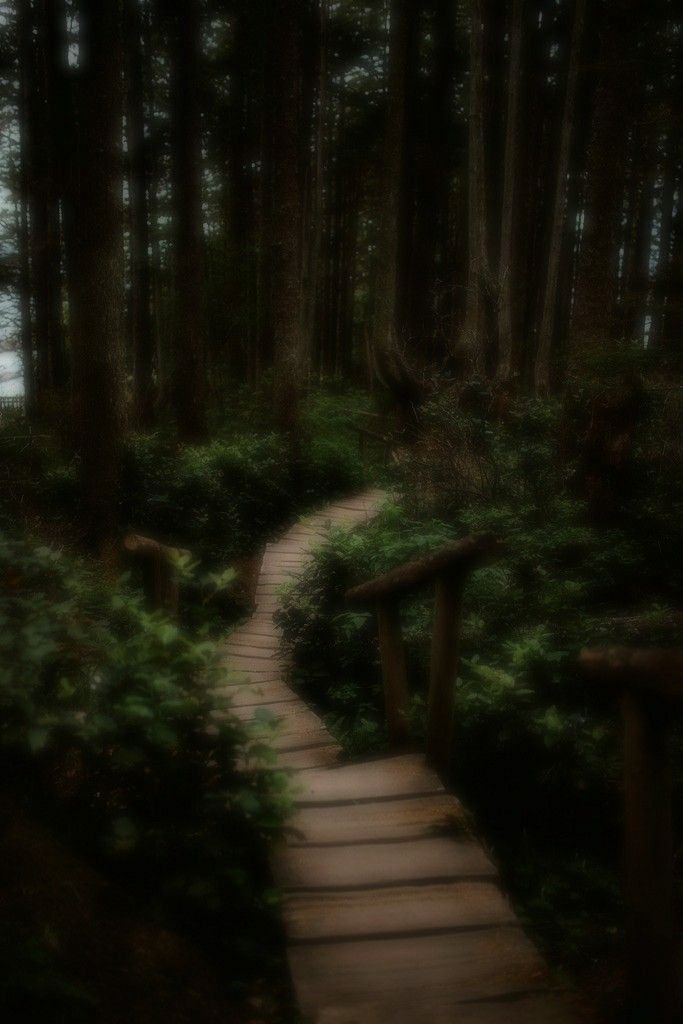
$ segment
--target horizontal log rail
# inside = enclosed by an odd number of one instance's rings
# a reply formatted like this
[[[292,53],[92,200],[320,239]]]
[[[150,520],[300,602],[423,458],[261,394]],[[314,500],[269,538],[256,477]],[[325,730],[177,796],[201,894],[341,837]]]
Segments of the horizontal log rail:
[[[579,668],[585,679],[614,693],[621,705],[624,741],[624,892],[627,911],[628,975],[631,1004],[636,1019],[658,1024],[672,1024],[675,1017],[677,996],[676,987],[673,900],[672,790],[669,739],[673,706],[683,704],[683,648],[653,649],[631,647],[587,648],[579,655]]]
[[[388,599],[402,598],[444,576],[466,575],[498,552],[501,546],[498,540],[490,534],[477,534],[448,544],[430,554],[403,564],[388,572],[349,590],[346,595],[347,603],[365,605]]]
[[[404,564],[383,575],[349,590],[346,595],[347,602],[354,605],[374,605],[377,611],[386,717],[390,742],[395,748],[405,745],[410,740],[408,684],[399,606],[402,599],[430,584],[435,588],[435,605],[428,702],[427,759],[443,776],[449,771],[453,742],[455,678],[458,670],[463,592],[468,575],[498,553],[501,545],[492,535],[472,535],[445,546],[435,552]]]

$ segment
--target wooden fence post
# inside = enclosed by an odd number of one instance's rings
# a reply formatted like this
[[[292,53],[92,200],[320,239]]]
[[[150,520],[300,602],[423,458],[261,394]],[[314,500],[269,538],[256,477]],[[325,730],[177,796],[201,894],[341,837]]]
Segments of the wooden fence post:
[[[385,711],[390,742],[393,747],[399,747],[405,745],[409,738],[410,732],[408,716],[408,690],[406,665],[398,602],[392,599],[385,599],[378,602],[377,611],[385,705]]]
[[[139,535],[128,535],[124,540],[124,548],[131,559],[139,565],[146,599],[152,609],[165,611],[170,617],[176,619],[179,612],[179,595],[180,591],[175,561],[176,556],[190,554],[181,549],[171,548],[150,538]]]
[[[644,696],[627,691],[621,699],[624,728],[624,781],[625,795],[624,876],[628,918],[627,929],[630,986],[633,1009],[651,1024],[669,1024],[673,1021],[675,993],[673,898],[673,865],[671,769],[668,752],[669,717],[664,701],[654,696]]]
[[[437,578],[435,586],[435,605],[428,706],[427,745],[427,760],[443,776],[448,775],[452,754],[454,715],[454,694],[459,656],[460,634],[462,610],[463,579],[445,575]]]

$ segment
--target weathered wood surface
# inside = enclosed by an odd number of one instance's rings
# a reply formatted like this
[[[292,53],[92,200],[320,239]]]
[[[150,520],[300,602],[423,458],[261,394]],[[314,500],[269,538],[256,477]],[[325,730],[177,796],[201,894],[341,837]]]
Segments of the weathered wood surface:
[[[234,632],[225,647],[226,662],[234,671],[225,689],[239,718],[279,722],[273,742],[279,768],[291,771],[296,809],[289,822],[288,839],[273,856],[273,873],[283,892],[283,912],[293,984],[303,1017],[317,1024],[570,1024],[577,1019],[559,996],[550,993],[546,967],[518,925],[513,910],[499,889],[496,869],[481,843],[472,836],[465,811],[420,754],[407,753],[362,763],[343,763],[341,750],[315,713],[288,687],[273,614],[278,608],[279,588],[302,569],[307,553],[319,543],[330,526],[358,523],[371,515],[382,495],[375,493],[345,500],[299,523],[266,549],[256,595],[256,611],[252,619]],[[273,727],[264,721],[264,734]]]

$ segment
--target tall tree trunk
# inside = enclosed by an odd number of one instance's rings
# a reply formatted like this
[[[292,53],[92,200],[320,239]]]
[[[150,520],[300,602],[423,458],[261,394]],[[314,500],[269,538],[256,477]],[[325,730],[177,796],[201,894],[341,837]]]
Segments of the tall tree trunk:
[[[48,294],[47,298],[51,385],[58,393],[64,391],[68,381],[68,372],[62,308],[61,248],[60,199],[62,191],[61,182],[62,131],[64,114],[63,77],[67,59],[65,11],[62,0],[43,0],[45,23],[45,112],[47,124],[46,151],[46,196],[48,221],[46,247]]]
[[[29,204],[29,163],[27,122],[29,105],[29,66],[32,59],[31,23],[27,0],[19,0],[17,24],[19,67],[18,117],[19,131],[19,194],[17,218],[17,232],[19,259],[19,293],[20,327],[25,406],[29,420],[34,417],[35,388],[33,325],[31,306],[31,277],[28,210]]]
[[[564,108],[560,134],[560,143],[556,171],[551,223],[548,247],[547,270],[540,322],[538,342],[534,372],[535,391],[543,393],[550,390],[552,379],[552,354],[557,324],[561,265],[564,247],[563,242],[566,225],[567,197],[567,186],[574,135],[580,67],[580,57],[586,10],[586,0],[576,0],[568,66]]]
[[[276,407],[280,424],[292,437],[296,429],[298,396],[303,353],[302,334],[300,232],[301,214],[300,161],[299,131],[300,59],[300,5],[298,0],[273,0],[274,25],[277,29],[277,39],[273,46],[272,145],[272,250],[271,254],[273,330],[276,374]]]
[[[205,401],[204,268],[201,153],[201,117],[199,103],[200,23],[199,0],[174,0],[173,9],[171,77],[171,118],[172,174],[175,238],[175,310],[173,398],[179,436],[184,441],[193,442],[202,439],[206,434]]]
[[[508,67],[507,103],[501,229],[501,241],[498,273],[499,281],[499,355],[498,376],[506,382],[512,375],[521,343],[523,286],[521,269],[522,255],[522,206],[525,198],[521,195],[523,154],[521,142],[523,133],[524,61],[525,0],[513,0],[510,31],[510,53]]]
[[[635,103],[634,74],[629,65],[629,47],[638,0],[616,4],[604,0],[597,12],[597,24],[600,41],[598,77],[593,100],[590,136],[586,160],[582,242],[578,265],[570,344],[570,360],[576,368],[590,352],[605,353],[622,339],[617,306],[619,287],[619,251],[621,238],[627,163],[629,126],[632,122]]]
[[[403,189],[405,183],[406,95],[411,29],[414,0],[392,0],[390,11],[390,29],[388,83],[388,101],[384,139],[384,171],[381,183],[383,195],[380,214],[380,236],[378,242],[378,275],[375,292],[374,347],[378,353],[402,341],[403,325],[398,322],[399,275],[401,267],[401,212],[405,209]]]
[[[86,515],[87,539],[106,556],[112,559],[117,522],[124,402],[122,154],[121,150],[123,106],[120,0],[81,0],[80,139],[77,179],[78,206],[76,210],[77,256],[73,286],[75,329],[74,370],[77,436],[80,449],[83,498]]]
[[[649,347],[659,347],[663,336],[668,294],[668,278],[670,271],[671,247],[674,219],[674,207],[678,188],[678,203],[680,207],[681,197],[680,190],[681,182],[676,180],[676,163],[680,148],[680,132],[676,131],[672,126],[663,144],[663,152],[661,173],[660,218],[657,263],[655,274],[652,317],[649,338]]]
[[[494,285],[491,263],[491,225],[490,206],[491,202],[488,152],[489,126],[487,113],[486,62],[485,36],[488,12],[485,0],[470,0],[470,72],[469,95],[468,183],[468,255],[469,259],[467,305],[464,334],[465,351],[475,372],[480,374],[486,372],[492,341],[493,316],[495,304]]]
[[[152,312],[152,286],[149,250],[150,246],[149,200],[149,168],[148,145],[145,133],[144,84],[145,55],[143,51],[142,28],[139,0],[125,0],[124,14],[127,61],[127,92],[126,117],[129,178],[131,294],[131,319],[132,333],[134,409],[137,423],[142,426],[150,426],[153,420],[154,408],[154,338]]]

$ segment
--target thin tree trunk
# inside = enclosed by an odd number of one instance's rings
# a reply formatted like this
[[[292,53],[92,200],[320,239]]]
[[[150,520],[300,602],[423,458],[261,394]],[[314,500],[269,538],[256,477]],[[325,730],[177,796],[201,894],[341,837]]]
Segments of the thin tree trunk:
[[[406,89],[411,22],[409,15],[413,0],[392,0],[390,18],[389,64],[388,75],[388,102],[384,140],[384,174],[381,184],[383,195],[380,217],[380,237],[378,243],[378,275],[376,286],[374,325],[374,347],[376,352],[389,349],[402,341],[403,325],[397,322],[398,288],[400,265],[400,217],[403,206],[406,118]]]
[[[272,304],[276,375],[276,406],[279,423],[293,438],[297,421],[298,390],[300,386],[303,349],[302,343],[300,239],[301,197],[300,178],[299,111],[300,59],[299,48],[300,10],[298,0],[274,0],[275,24],[278,36],[272,56],[273,65],[272,150],[273,163],[272,218]]]
[[[61,170],[63,111],[63,67],[66,62],[66,32],[65,13],[61,0],[43,0],[45,23],[45,110],[47,124],[46,153],[46,194],[48,225],[46,244],[48,295],[48,319],[51,387],[58,393],[63,393],[68,381],[68,371],[62,309],[60,197],[61,193]]]
[[[676,151],[680,146],[678,134],[672,128],[664,142],[661,176],[660,219],[657,263],[655,274],[652,317],[649,338],[649,347],[659,347],[662,338],[667,301],[667,280],[670,269],[671,246],[674,217],[674,205],[676,197]],[[679,191],[679,206],[681,200]]]
[[[525,0],[513,0],[510,35],[510,54],[508,68],[507,104],[499,272],[499,352],[498,377],[505,382],[511,378],[520,346],[521,318],[521,295],[523,288],[521,278],[521,239],[523,198],[521,194],[522,172],[522,103],[524,92],[524,50]]]
[[[567,198],[567,186],[574,135],[580,67],[580,57],[586,10],[586,0],[576,0],[570,50],[565,98],[555,182],[550,235],[548,247],[547,272],[534,371],[534,384],[537,392],[548,392],[551,386],[552,373],[551,358],[557,323],[560,274],[563,251],[563,240],[566,224]]]
[[[19,132],[19,195],[17,215],[17,231],[19,262],[19,290],[20,330],[26,415],[31,420],[34,415],[35,390],[33,356],[33,324],[31,308],[31,280],[28,209],[29,203],[29,160],[27,136],[28,98],[28,66],[32,58],[31,25],[28,8],[28,0],[19,0],[17,25],[19,64],[18,118]]]
[[[149,252],[150,244],[149,205],[149,171],[148,144],[145,136],[144,81],[145,56],[143,52],[142,25],[138,0],[126,0],[125,17],[128,80],[126,118],[129,171],[131,293],[131,322],[133,337],[133,379],[135,416],[139,425],[149,427],[153,421],[154,407],[154,339],[151,300],[152,283]]]
[[[206,434],[205,403],[204,270],[201,154],[201,118],[199,102],[200,21],[198,0],[175,0],[172,34],[171,87],[172,172],[175,239],[175,296],[176,302],[174,340],[173,397],[179,437],[186,442],[201,440]]]
[[[121,38],[121,5],[119,0],[81,0],[82,61],[80,72],[80,138],[77,186],[76,226],[78,245],[73,290],[76,320],[74,366],[77,436],[80,449],[83,498],[85,510],[87,538],[106,558],[113,558],[117,516],[124,407],[122,151],[121,147],[123,104]]]
[[[619,261],[619,245],[622,229],[628,150],[628,130],[635,107],[634,73],[628,65],[629,43],[633,33],[633,21],[639,1],[623,1],[618,5],[607,4],[598,10],[597,28],[602,40],[599,56],[600,65],[593,103],[591,130],[586,159],[586,182],[583,205],[584,219],[571,330],[570,357],[574,367],[579,366],[591,352],[605,353],[621,341],[621,331],[618,325]]]
[[[479,374],[485,373],[492,337],[492,315],[495,302],[490,256],[490,185],[487,155],[487,114],[485,52],[486,6],[483,0],[470,0],[470,75],[469,98],[468,183],[468,253],[469,259],[467,303],[464,336],[465,350],[474,371]]]

